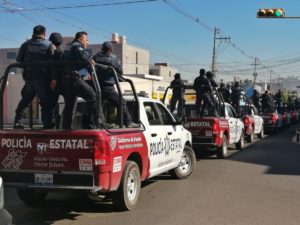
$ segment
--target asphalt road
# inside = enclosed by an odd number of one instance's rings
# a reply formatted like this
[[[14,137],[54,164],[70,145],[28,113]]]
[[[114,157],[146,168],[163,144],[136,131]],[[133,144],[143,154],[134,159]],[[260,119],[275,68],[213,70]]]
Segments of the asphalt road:
[[[300,144],[292,143],[295,127],[276,135],[271,135],[248,146],[242,151],[231,150],[229,158],[222,160],[216,159],[212,156],[203,156],[198,160],[196,168],[192,176],[185,180],[175,180],[166,174],[144,182],[137,209],[130,212],[117,212],[110,203],[92,203],[84,196],[77,193],[56,193],[49,196],[44,204],[29,207],[19,200],[14,189],[9,188],[5,189],[6,208],[13,216],[13,222],[17,225],[107,225],[184,225],[296,225],[300,225]]]

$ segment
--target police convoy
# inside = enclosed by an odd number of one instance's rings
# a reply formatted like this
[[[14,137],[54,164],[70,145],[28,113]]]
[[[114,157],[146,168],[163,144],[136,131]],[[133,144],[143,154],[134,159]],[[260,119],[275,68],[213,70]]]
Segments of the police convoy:
[[[1,147],[0,156],[0,175],[7,186],[16,187],[20,199],[28,203],[44,201],[49,191],[66,190],[78,190],[88,192],[92,199],[103,199],[110,191],[114,205],[122,210],[132,210],[137,206],[142,181],[163,173],[168,172],[175,178],[182,179],[191,175],[196,165],[195,151],[201,151],[205,148],[214,151],[218,158],[225,158],[228,153],[228,145],[234,144],[237,149],[243,149],[245,135],[252,143],[254,134],[258,134],[261,139],[264,134],[263,121],[252,104],[249,111],[242,112],[243,105],[231,106],[217,90],[212,74],[208,74],[209,79],[203,78],[204,71],[200,71],[200,78],[196,83],[204,90],[196,88],[196,104],[189,102],[183,104],[183,99],[188,91],[187,87],[182,88],[182,81],[172,83],[173,90],[176,94],[176,98],[172,100],[172,112],[177,101],[180,108],[176,121],[169,111],[166,104],[156,100],[137,96],[133,82],[116,73],[114,66],[109,63],[105,65],[86,60],[86,67],[93,83],[93,88],[95,92],[77,93],[78,87],[87,87],[82,78],[77,75],[77,69],[63,79],[77,79],[78,86],[72,86],[73,80],[67,80],[70,82],[69,91],[73,91],[74,96],[69,96],[69,104],[74,107],[74,97],[82,95],[85,101],[77,97],[77,113],[71,122],[72,115],[67,115],[67,122],[60,123],[60,109],[56,117],[56,129],[36,129],[32,125],[27,129],[4,129],[3,115],[0,119],[0,143]],[[3,111],[3,96],[10,69],[15,67],[22,68],[35,68],[35,63],[21,62],[10,65],[1,79],[0,94],[1,106]],[[100,95],[103,88],[98,73],[104,73],[109,70],[109,89],[110,97]],[[128,83],[132,89],[133,96],[125,99],[120,90],[123,82]],[[43,68],[63,67],[61,62],[46,62],[35,62]],[[79,57],[87,57],[84,47],[77,43],[75,47]],[[94,118],[89,117],[92,109]],[[87,120],[89,125],[93,122],[92,127],[86,126]],[[125,123],[130,115],[130,123]],[[180,74],[175,76],[180,80]],[[191,91],[190,96],[195,96]],[[113,87],[117,87],[117,93]]]

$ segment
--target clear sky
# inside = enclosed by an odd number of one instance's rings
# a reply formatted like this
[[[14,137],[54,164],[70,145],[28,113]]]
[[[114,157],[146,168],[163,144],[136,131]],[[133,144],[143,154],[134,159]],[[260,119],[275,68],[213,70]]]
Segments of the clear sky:
[[[182,73],[182,78],[191,79],[195,77],[201,67],[210,69],[212,59],[213,37],[213,27],[218,27],[221,31],[218,36],[232,38],[230,43],[217,41],[217,78],[223,78],[229,81],[234,76],[244,79],[252,79],[254,58],[258,56],[259,62],[257,68],[258,80],[269,80],[270,70],[273,77],[299,76],[300,62],[299,32],[300,19],[256,19],[256,13],[259,8],[284,8],[287,16],[300,16],[300,0],[162,0],[131,4],[118,4],[116,3],[132,2],[136,0],[5,0],[0,0],[0,48],[18,47],[26,38],[31,36],[33,26],[41,24],[46,26],[48,35],[52,32],[59,32],[66,36],[73,36],[78,30],[84,30],[89,33],[90,43],[100,43],[111,38],[111,33],[116,32],[121,35],[126,35],[128,44],[134,45],[149,50],[151,63],[158,62],[168,62]],[[95,5],[91,7],[69,8],[83,5]],[[40,8],[44,9],[48,7],[55,9],[47,10],[35,10]],[[101,5],[109,3],[114,5]]]

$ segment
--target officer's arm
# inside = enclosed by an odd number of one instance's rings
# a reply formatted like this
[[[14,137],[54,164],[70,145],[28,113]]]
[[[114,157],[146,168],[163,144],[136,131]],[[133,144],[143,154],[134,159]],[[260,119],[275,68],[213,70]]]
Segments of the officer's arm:
[[[196,91],[197,83],[197,78],[195,78],[193,85],[193,89],[195,89]]]
[[[114,65],[113,65],[116,71],[119,75],[123,75],[123,69],[121,65],[120,60],[116,57],[114,60]]]
[[[18,62],[24,62],[25,54],[27,46],[27,43],[26,42],[22,44],[19,50],[16,60]]]
[[[81,60],[87,63],[87,64],[92,63],[92,60],[90,56],[85,49],[80,46],[79,46],[75,49],[75,53],[77,57],[75,57],[79,60]]]

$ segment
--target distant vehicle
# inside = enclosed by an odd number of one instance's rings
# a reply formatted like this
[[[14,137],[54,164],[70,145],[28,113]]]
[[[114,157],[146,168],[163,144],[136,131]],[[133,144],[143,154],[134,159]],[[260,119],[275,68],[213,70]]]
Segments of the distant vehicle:
[[[284,125],[283,121],[283,117],[282,114],[278,114],[276,109],[274,112],[270,112],[262,114],[262,117],[264,121],[264,127],[265,131],[270,131],[276,134],[282,129]]]
[[[12,223],[12,217],[9,213],[4,207],[4,192],[3,181],[1,177],[0,178],[0,225],[11,225]]]

